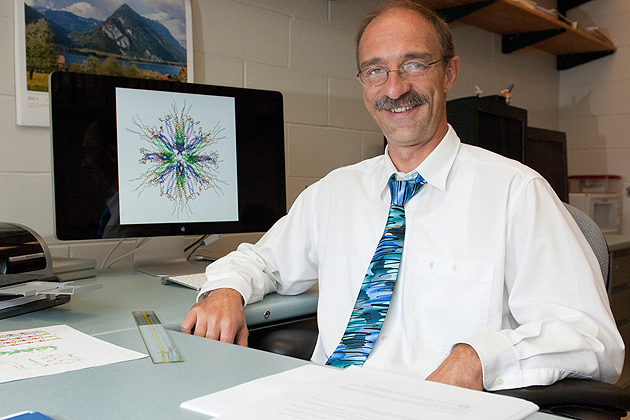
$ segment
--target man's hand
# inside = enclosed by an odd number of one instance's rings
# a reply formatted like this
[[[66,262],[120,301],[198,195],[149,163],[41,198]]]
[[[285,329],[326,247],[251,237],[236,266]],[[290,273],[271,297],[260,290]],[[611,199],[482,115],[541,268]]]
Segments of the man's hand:
[[[248,332],[243,307],[243,302],[241,294],[238,291],[228,288],[212,290],[206,298],[200,301],[192,307],[182,323],[181,332],[191,334],[194,327],[194,335],[208,338],[224,342],[232,343],[243,346],[247,346]]]
[[[483,390],[483,375],[481,362],[475,350],[470,346],[466,344],[458,344],[453,349],[451,353],[434,372],[429,375],[426,380],[438,382],[476,390]]]

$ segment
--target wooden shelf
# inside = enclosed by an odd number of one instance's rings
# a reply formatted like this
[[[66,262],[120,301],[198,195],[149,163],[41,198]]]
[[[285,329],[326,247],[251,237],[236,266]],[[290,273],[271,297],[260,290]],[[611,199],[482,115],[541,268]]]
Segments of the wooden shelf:
[[[503,39],[503,52],[508,53],[527,46],[531,46],[558,56],[558,70],[564,69],[613,53],[617,48],[601,40],[583,29],[577,29],[549,15],[531,8],[519,2],[512,0],[498,0],[482,2],[478,0],[422,0],[424,5],[434,10],[439,10],[441,14],[453,17],[461,22],[501,35]],[[474,10],[475,5],[481,9]]]

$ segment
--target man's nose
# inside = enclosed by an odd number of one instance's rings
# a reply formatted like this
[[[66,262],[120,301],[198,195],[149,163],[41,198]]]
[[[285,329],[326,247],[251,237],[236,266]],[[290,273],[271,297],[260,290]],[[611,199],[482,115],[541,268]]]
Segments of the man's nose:
[[[393,69],[388,71],[388,77],[383,87],[387,96],[393,99],[397,99],[403,94],[409,91],[412,83],[402,78],[399,69]]]

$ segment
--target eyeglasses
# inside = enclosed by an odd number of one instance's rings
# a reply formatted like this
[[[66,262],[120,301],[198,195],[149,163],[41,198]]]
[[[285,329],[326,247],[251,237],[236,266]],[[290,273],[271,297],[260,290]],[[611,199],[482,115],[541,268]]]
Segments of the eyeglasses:
[[[447,59],[443,57],[431,63],[427,64],[418,61],[412,60],[404,62],[398,69],[394,69],[388,70],[384,67],[380,66],[369,67],[357,73],[357,75],[364,84],[371,87],[376,87],[386,83],[390,72],[396,71],[404,80],[411,81],[419,80],[427,74],[429,67]]]

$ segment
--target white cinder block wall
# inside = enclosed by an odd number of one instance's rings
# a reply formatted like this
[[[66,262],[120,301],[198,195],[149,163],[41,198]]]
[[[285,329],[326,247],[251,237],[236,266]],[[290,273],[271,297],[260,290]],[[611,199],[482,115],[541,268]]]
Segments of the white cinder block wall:
[[[570,11],[568,16],[586,24],[585,26],[599,26],[612,38],[618,49],[615,54],[560,73],[559,125],[560,129],[567,132],[569,175],[613,174],[623,176],[624,188],[630,186],[630,24],[630,2],[626,0],[594,0]],[[630,234],[630,202],[628,194],[624,194],[623,204],[624,208],[623,229],[625,235]]]
[[[192,0],[193,20],[195,81],[202,83],[277,90],[284,94],[288,203],[292,202],[302,190],[334,168],[376,155],[382,151],[382,136],[364,108],[360,84],[355,80],[354,31],[362,15],[376,0]],[[15,124],[13,0],[0,0],[0,52],[3,58],[0,64],[0,220],[25,224],[40,233],[50,245],[54,255],[96,258],[99,263],[115,242],[62,243],[53,239],[53,220],[49,131],[44,128],[22,127]],[[476,84],[483,89],[485,95],[495,94],[515,82],[512,105],[528,109],[530,126],[558,129],[559,74],[555,69],[555,56],[530,48],[507,55],[500,53],[501,37],[460,23],[453,23],[453,29],[457,51],[463,62],[459,78],[449,97],[454,98],[474,95]],[[610,4],[624,5],[626,0],[594,0],[595,8]],[[113,257],[132,248],[131,242],[122,247]]]

